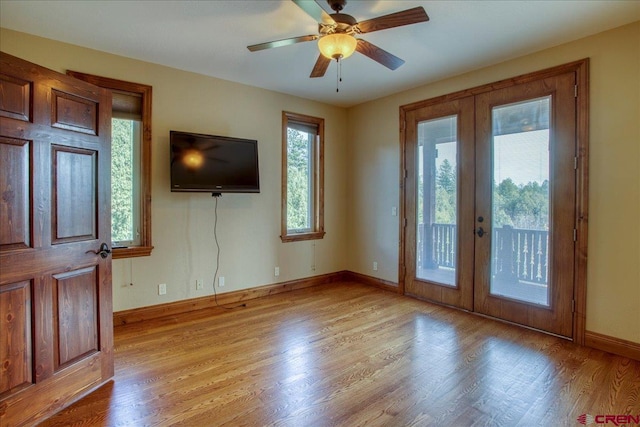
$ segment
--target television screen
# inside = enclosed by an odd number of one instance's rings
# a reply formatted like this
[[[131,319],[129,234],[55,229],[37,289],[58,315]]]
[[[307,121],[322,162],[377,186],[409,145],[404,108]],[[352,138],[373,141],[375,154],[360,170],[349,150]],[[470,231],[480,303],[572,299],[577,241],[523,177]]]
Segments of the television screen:
[[[171,191],[176,192],[246,193],[256,193],[260,192],[258,161],[257,141],[253,140],[175,131],[170,131],[171,183]]]

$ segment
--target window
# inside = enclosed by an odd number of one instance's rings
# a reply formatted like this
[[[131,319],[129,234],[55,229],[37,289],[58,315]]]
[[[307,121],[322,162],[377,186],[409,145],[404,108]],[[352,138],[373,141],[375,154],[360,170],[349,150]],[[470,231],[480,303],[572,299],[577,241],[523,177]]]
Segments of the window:
[[[114,247],[128,247],[140,245],[139,218],[139,195],[140,169],[133,166],[140,164],[141,121],[134,119],[127,119],[116,117],[115,110],[112,120],[111,178],[112,182],[111,205],[111,229],[112,233],[111,237]]]
[[[324,119],[291,113],[283,112],[282,193],[282,231],[281,238],[283,242],[317,239],[321,239],[324,235],[323,176]]]
[[[67,71],[67,74],[112,91],[112,107],[111,194],[112,237],[113,259],[150,255],[153,248],[151,242],[151,184],[150,180],[151,156],[151,112],[152,90],[151,86],[128,82],[71,71]]]

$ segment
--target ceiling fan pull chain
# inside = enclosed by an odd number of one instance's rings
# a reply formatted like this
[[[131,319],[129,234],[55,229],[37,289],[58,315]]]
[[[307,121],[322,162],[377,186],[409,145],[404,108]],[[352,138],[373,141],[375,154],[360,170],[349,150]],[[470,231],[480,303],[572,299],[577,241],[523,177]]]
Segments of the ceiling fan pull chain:
[[[337,65],[337,75],[336,88],[336,92],[339,92],[339,84],[341,80],[341,64],[339,56],[337,59],[336,57]]]

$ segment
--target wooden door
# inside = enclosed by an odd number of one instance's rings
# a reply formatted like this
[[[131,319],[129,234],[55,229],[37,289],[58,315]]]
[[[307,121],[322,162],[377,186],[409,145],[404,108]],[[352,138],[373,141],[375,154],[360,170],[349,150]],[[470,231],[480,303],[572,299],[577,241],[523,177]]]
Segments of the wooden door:
[[[472,96],[454,100],[429,103],[408,111],[405,118],[406,135],[405,150],[406,173],[405,186],[405,213],[407,220],[404,243],[405,263],[404,289],[407,294],[421,298],[473,311],[473,256],[474,141],[474,100]]]
[[[401,107],[403,168],[403,222],[400,283],[405,294],[465,309],[582,341],[584,328],[584,279],[586,272],[586,189],[587,179],[586,114],[587,60],[572,63]]]
[[[110,94],[105,90],[0,52],[0,407],[0,426],[31,424],[52,414],[113,376],[113,349],[111,259],[108,247],[99,255],[101,243],[110,243]]]
[[[570,72],[480,94],[476,98],[476,208],[475,269],[475,311],[532,327],[571,338],[573,330],[574,255],[576,232],[576,170],[577,166],[575,72]],[[515,192],[519,193],[517,198],[509,195]]]

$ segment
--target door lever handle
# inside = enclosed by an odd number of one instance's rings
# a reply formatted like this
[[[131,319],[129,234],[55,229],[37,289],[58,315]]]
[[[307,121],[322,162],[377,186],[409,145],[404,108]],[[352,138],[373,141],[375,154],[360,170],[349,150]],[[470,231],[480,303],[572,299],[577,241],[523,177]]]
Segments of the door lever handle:
[[[483,237],[483,236],[485,233],[484,229],[481,227],[479,227],[476,232],[479,237]]]
[[[106,243],[102,243],[98,251],[89,250],[85,252],[88,253],[93,253],[99,255],[104,259],[108,257],[108,256],[113,251],[111,251]]]

